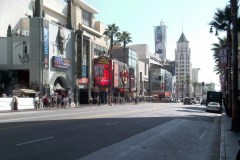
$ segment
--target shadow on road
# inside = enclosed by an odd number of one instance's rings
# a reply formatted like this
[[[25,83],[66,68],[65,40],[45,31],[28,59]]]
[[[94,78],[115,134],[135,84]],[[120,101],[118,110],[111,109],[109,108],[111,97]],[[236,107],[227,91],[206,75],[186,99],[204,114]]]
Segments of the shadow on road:
[[[211,117],[204,115],[192,115],[185,117],[180,116],[170,117],[147,117],[125,118],[102,118],[82,119],[76,116],[62,120],[46,120],[22,122],[0,123],[0,135],[1,139],[0,144],[0,155],[4,155],[1,160],[14,159],[22,160],[31,159],[37,160],[44,159],[58,160],[65,159],[76,159],[83,157],[100,149],[116,143],[157,126],[165,123],[174,119],[185,119],[192,120],[213,121],[215,117]],[[181,112],[203,112],[204,108],[201,106],[197,107],[193,106],[187,106],[182,108]]]

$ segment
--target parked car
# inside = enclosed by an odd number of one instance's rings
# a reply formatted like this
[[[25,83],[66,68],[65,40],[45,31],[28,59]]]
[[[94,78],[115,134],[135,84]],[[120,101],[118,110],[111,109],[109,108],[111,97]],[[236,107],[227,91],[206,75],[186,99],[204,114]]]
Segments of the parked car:
[[[201,105],[206,105],[206,99],[201,100],[201,104],[200,102]]]
[[[221,105],[217,102],[209,102],[206,107],[206,111],[215,111],[221,113],[222,107],[221,109]]]
[[[191,102],[191,98],[187,97],[185,97],[183,103],[184,105],[191,104],[193,104]]]
[[[191,98],[190,102],[191,100],[191,104],[196,104],[197,103],[195,98]]]

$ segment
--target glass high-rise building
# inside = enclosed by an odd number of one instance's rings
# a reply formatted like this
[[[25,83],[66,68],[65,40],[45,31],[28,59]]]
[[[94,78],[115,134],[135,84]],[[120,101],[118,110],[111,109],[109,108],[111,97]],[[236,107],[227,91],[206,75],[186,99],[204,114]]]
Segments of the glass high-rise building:
[[[155,26],[154,29],[155,45],[155,53],[159,54],[159,57],[163,59],[166,59],[166,30],[167,28],[163,21],[161,21],[160,24],[160,26]]]

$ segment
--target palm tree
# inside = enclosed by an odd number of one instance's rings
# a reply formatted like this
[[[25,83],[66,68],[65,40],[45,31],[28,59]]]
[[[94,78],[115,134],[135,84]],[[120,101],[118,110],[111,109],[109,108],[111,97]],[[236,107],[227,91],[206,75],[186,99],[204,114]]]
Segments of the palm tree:
[[[240,131],[239,118],[239,111],[238,106],[239,108],[238,101],[238,87],[237,89],[238,83],[238,20],[239,22],[238,13],[238,0],[230,0],[231,9],[232,27],[232,40],[233,46],[232,44],[233,58],[233,62],[232,66],[233,74],[233,82],[232,97],[233,101],[232,112],[232,123],[231,130],[236,131]]]
[[[221,48],[225,48],[227,45],[227,38],[225,37],[222,38],[218,37],[219,43],[214,43],[212,44],[213,48],[211,50],[215,51],[214,52],[213,57],[215,61],[214,72],[215,70],[216,74],[223,74],[225,69],[221,68],[220,66],[219,51]]]
[[[213,19],[214,20],[210,22],[209,25],[213,26],[215,28],[220,31],[228,31],[229,28],[230,30],[230,26],[232,22],[231,19],[231,9],[229,5],[226,5],[224,9],[223,10],[218,8],[214,15]]]
[[[130,36],[131,34],[126,31],[122,31],[122,32],[123,33],[119,32],[116,34],[117,40],[117,42],[123,43],[124,58],[124,63],[126,60],[125,54],[126,50],[125,52],[126,48],[126,45],[131,42],[132,42],[132,37]],[[125,68],[125,65],[124,66]]]
[[[224,9],[217,9],[217,10],[214,15],[213,20],[208,24],[210,25],[217,29],[219,31],[223,31],[227,32],[227,40],[228,54],[227,58],[228,64],[228,71],[226,68],[226,73],[227,77],[228,87],[227,87],[229,91],[228,98],[229,116],[231,116],[232,104],[232,94],[230,90],[231,90],[231,71],[230,73],[231,67],[231,56],[232,58],[231,49],[231,26],[232,22],[231,17],[231,9],[229,5],[226,5]],[[211,33],[211,30],[210,31]]]
[[[218,50],[222,47],[226,47],[231,48],[231,32],[230,28],[232,23],[231,16],[231,9],[229,5],[226,5],[224,9],[223,10],[219,9],[216,11],[213,18],[214,20],[209,23],[212,26],[218,30],[216,31],[226,31],[227,33],[227,38],[218,38],[219,42],[218,44],[214,43],[215,44],[211,44],[216,48],[212,48],[213,51],[214,49],[214,58],[216,63],[217,63],[216,65],[218,65],[219,59],[218,58]],[[231,53],[229,49],[228,59],[231,59]],[[215,67],[215,71],[218,71],[220,71],[219,70],[218,66],[216,66]],[[231,68],[230,64],[230,60],[228,64]],[[219,72],[217,72],[218,75]]]
[[[122,42],[123,43],[123,47],[126,48],[126,45],[131,42],[132,42],[132,37],[130,36],[131,34],[126,31],[122,31],[122,33],[119,32],[116,34],[117,38],[117,42]]]
[[[126,70],[125,66],[126,58],[126,45],[131,42],[132,42],[132,37],[130,36],[131,34],[126,31],[121,31],[123,32],[119,32],[116,34],[117,40],[117,42],[123,43],[124,60],[124,71]],[[123,87],[125,91],[125,85],[123,82]]]
[[[103,34],[103,35],[107,36],[110,40],[110,47],[109,56],[111,59],[111,52],[113,47],[114,41],[114,36],[116,36],[117,32],[118,34],[119,29],[118,25],[117,27],[114,23],[112,24],[107,25],[107,30],[106,28]]]
[[[229,67],[228,75],[228,79],[229,97],[228,96],[229,102],[230,116],[233,115],[232,120],[232,125],[231,129],[234,130],[239,130],[237,118],[239,110],[237,109],[238,105],[238,95],[237,91],[238,79],[238,49],[237,30],[238,30],[237,25],[239,24],[240,20],[238,17],[238,1],[236,0],[230,0],[230,6],[226,6],[224,10],[220,10],[219,8],[215,14],[214,21],[210,22],[210,25],[214,26],[215,28],[220,30],[227,31],[227,45],[229,49],[228,52],[228,69]],[[232,75],[233,73],[233,85],[231,83],[231,70],[233,70]],[[231,51],[233,51],[233,63],[231,63],[232,61],[232,55]],[[232,26],[233,35],[231,35],[231,24]],[[233,42],[233,47],[232,44],[232,40]]]
[[[108,55],[111,60],[111,52],[113,47],[114,41],[114,36],[116,36],[117,32],[118,34],[119,29],[118,25],[117,27],[114,23],[112,24],[107,25],[107,30],[106,28],[103,34],[104,35],[110,39],[110,49],[108,51]],[[110,82],[109,82],[108,89],[108,101],[109,105],[113,105],[111,103],[111,89],[110,84],[111,86]],[[110,73],[109,74],[109,81],[110,81]],[[108,71],[110,72],[110,70]]]
[[[194,94],[193,98],[194,97],[196,97],[196,93],[195,95],[196,92],[196,88],[198,84],[198,82],[193,82],[193,86],[194,90],[193,88]]]

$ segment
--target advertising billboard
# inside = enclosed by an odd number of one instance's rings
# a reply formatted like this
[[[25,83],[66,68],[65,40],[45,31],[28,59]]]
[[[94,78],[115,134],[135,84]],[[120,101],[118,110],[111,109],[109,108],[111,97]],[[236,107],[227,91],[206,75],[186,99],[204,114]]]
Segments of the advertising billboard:
[[[112,63],[111,63],[112,61],[108,58],[104,56],[94,59],[94,85],[97,86],[101,86],[105,87],[112,86]]]
[[[48,69],[49,67],[49,30],[48,25],[45,25],[43,28],[43,45],[44,59],[43,63],[44,69]]]
[[[163,28],[161,26],[157,26],[155,29],[155,52],[159,54],[163,54]]]
[[[219,67],[222,68],[226,68],[227,66],[227,51],[228,53],[227,48],[222,48],[220,49],[219,50]]]
[[[62,68],[66,69],[70,68],[71,64],[70,66],[70,60],[66,58],[59,57],[55,56],[53,56],[53,67],[60,68]]]

